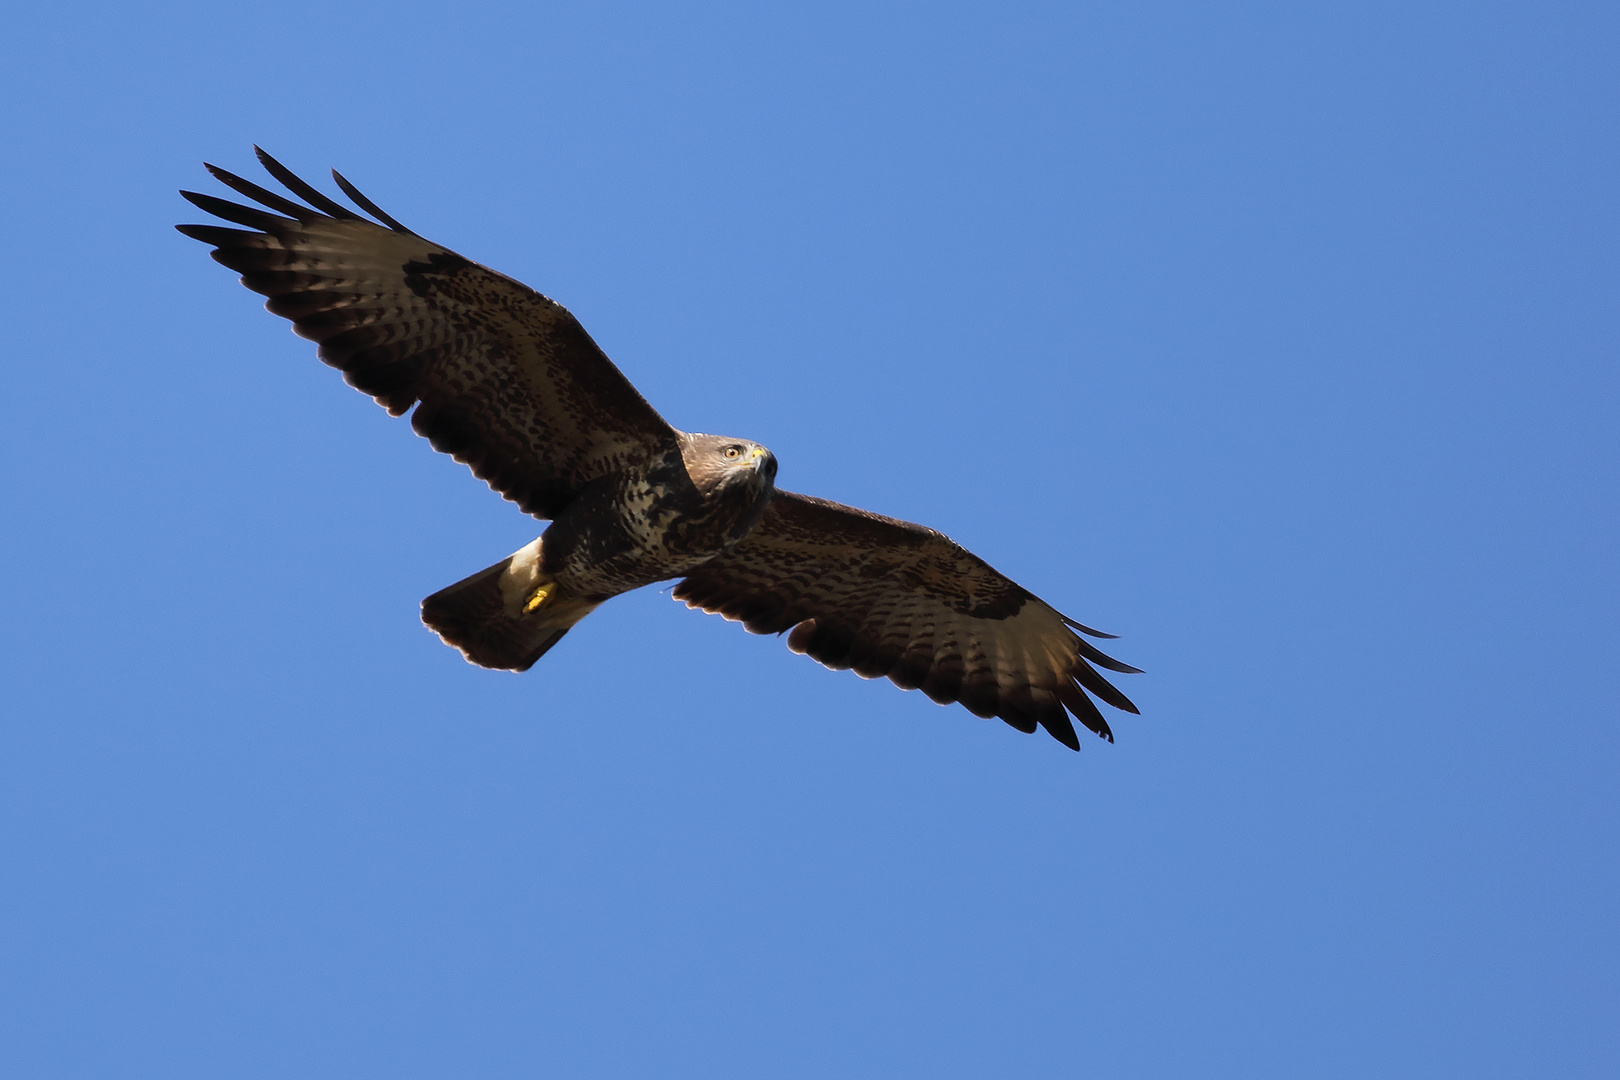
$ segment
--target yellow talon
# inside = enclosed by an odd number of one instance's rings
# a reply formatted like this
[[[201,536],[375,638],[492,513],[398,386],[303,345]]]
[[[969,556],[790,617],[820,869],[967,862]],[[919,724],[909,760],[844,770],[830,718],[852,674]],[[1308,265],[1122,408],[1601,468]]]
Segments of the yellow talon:
[[[524,607],[524,614],[531,613],[545,603],[555,590],[554,582],[539,586]]]

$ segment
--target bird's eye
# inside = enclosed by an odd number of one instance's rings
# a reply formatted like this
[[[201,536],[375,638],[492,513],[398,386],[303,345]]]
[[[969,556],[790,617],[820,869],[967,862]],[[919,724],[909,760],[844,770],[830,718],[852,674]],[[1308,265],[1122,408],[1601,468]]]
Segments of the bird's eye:
[[[727,448],[724,452],[724,456],[728,459],[734,459],[740,456],[743,448],[734,445]]]

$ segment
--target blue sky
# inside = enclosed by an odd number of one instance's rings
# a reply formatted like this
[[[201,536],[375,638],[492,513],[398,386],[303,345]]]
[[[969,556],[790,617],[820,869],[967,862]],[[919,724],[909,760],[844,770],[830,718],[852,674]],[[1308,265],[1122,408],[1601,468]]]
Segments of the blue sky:
[[[1618,18],[1603,4],[335,5],[63,5],[13,14],[1,50],[7,351],[0,587],[0,1058],[9,1076],[1611,1077],[1617,1063],[1616,402]],[[1115,633],[1141,715],[1081,752],[839,673],[648,590],[609,603],[525,676],[472,669],[416,621],[419,598],[522,546],[540,528],[349,388],[172,223],[200,219],[174,189],[212,190],[201,160],[251,175],[254,141],[313,179],[334,165],[405,224],[564,302],[673,424],[759,439],[779,455],[781,485],[937,526],[1069,614]]]

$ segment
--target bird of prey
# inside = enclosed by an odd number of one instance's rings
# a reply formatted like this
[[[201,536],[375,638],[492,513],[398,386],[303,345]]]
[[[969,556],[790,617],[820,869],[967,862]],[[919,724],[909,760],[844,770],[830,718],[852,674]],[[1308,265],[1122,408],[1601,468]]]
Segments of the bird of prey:
[[[1080,749],[1070,713],[1090,731],[1112,742],[1110,727],[1087,693],[1120,710],[1138,710],[1091,665],[1129,674],[1138,670],[1106,656],[1082,636],[1109,637],[1061,614],[938,531],[775,487],[777,460],[767,448],[747,439],[683,432],[665,422],[564,307],[524,285],[411,232],[333,171],[336,184],[370,219],[330,198],[255,147],[263,167],[302,203],[210,165],[214,178],[267,210],[189,191],[181,194],[199,209],[242,228],[180,224],[179,232],[213,246],[212,256],[318,347],[318,357],[396,416],[412,410],[411,427],[524,511],[550,523],[541,536],[509,557],[423,600],[422,621],[475,665],[525,671],[603,601],[631,589],[675,578],[674,598],[763,634],[789,633],[787,647],[834,669],[878,677],[1032,734],[1038,724],[1069,748]]]

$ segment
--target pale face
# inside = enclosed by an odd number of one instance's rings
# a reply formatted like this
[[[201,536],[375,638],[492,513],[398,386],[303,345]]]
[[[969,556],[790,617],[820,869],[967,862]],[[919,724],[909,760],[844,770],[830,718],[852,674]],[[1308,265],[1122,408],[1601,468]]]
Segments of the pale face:
[[[700,489],[706,492],[740,486],[758,491],[767,489],[773,484],[777,469],[776,459],[767,448],[750,440],[698,434],[688,436],[688,444],[682,448],[689,474]]]

